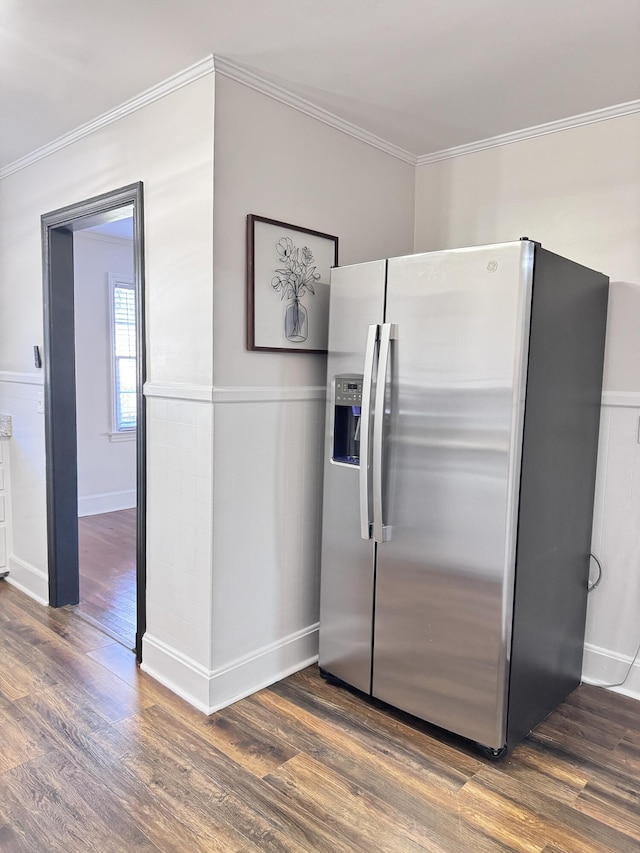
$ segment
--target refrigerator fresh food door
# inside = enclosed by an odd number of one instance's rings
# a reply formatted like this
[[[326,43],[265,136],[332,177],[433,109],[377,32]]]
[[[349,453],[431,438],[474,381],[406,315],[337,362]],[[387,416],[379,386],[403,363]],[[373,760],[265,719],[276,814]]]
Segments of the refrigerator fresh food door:
[[[329,327],[329,349],[327,369],[327,401],[321,573],[320,636],[319,667],[368,694],[371,688],[371,657],[374,579],[374,545],[369,536],[371,501],[369,480],[370,452],[363,458],[362,453],[371,419],[365,410],[368,401],[372,407],[375,389],[368,383],[375,375],[374,367],[377,356],[377,330],[383,319],[386,261],[377,261],[332,270]],[[351,448],[360,446],[360,465],[337,460],[346,458],[334,452],[336,446],[343,447],[346,442],[334,442],[336,431],[345,428],[357,430],[357,444],[349,435],[345,440]],[[364,404],[359,418],[352,417],[352,411],[340,411],[340,404],[345,401]],[[363,400],[349,398],[361,393]]]
[[[373,695],[408,712],[490,747],[500,748],[506,743],[506,710],[518,500],[534,247],[529,241],[392,259],[388,263],[386,321],[394,330],[385,388],[383,521],[388,535],[377,547],[373,683]]]

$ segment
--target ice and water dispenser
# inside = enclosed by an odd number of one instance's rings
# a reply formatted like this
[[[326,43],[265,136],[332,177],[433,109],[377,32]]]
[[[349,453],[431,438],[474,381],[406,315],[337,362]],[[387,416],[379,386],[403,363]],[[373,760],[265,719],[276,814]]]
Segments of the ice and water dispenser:
[[[334,404],[333,461],[354,465],[359,465],[360,446],[360,423],[362,399],[363,375],[336,375],[334,379]]]

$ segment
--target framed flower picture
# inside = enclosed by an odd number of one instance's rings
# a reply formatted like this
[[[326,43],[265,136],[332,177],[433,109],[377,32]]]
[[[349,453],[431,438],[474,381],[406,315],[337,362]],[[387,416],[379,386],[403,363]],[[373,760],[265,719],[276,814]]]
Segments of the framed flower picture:
[[[251,214],[247,216],[247,346],[249,350],[323,353],[327,352],[330,271],[338,262],[338,237]]]

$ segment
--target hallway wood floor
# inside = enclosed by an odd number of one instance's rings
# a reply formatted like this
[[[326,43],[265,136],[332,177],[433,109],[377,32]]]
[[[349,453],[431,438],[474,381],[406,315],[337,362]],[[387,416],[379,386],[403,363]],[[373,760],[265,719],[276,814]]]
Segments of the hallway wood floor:
[[[80,583],[80,603],[76,607],[80,614],[95,622],[130,650],[135,647],[136,620],[136,508],[78,518]]]
[[[69,611],[42,607],[0,581],[0,850],[4,853],[164,851],[191,853],[218,851],[286,851],[432,853],[634,853],[640,849],[640,703],[597,688],[582,686],[502,763],[490,764],[459,740],[393,712],[386,712],[337,687],[323,683],[314,666],[206,718],[136,669],[133,655]]]

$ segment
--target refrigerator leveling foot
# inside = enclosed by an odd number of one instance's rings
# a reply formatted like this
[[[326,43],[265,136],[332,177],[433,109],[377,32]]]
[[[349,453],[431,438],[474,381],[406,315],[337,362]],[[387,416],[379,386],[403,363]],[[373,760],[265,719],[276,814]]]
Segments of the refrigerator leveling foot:
[[[498,761],[506,755],[507,750],[507,746],[506,744],[500,748],[493,748],[477,743],[476,747],[482,756],[492,761]]]

